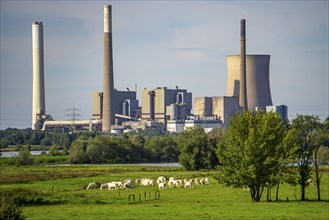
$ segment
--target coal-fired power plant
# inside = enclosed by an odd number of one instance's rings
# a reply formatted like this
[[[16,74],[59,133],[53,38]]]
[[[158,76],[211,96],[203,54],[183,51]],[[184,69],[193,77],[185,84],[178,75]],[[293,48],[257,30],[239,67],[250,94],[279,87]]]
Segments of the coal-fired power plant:
[[[32,26],[32,48],[33,70],[33,81],[32,88],[33,86],[32,95],[32,130],[39,130],[42,128],[43,122],[45,118],[45,96],[44,73],[44,56],[43,33],[43,26],[42,22],[33,21]]]
[[[104,67],[103,102],[103,107],[102,132],[107,133],[111,132],[111,125],[114,124],[115,118],[114,107],[114,87],[113,66],[113,62],[112,39],[112,14],[111,5],[104,5]]]
[[[241,19],[240,26],[240,79],[239,104],[243,109],[248,110],[247,96],[246,75],[246,23],[245,19]]]
[[[64,132],[69,130],[73,131],[78,130],[101,131],[105,133],[118,133],[132,130],[139,131],[146,128],[158,126],[171,132],[180,132],[189,127],[200,126],[208,131],[214,128],[227,128],[230,117],[243,109],[253,111],[259,108],[266,110],[280,112],[287,118],[287,106],[272,106],[269,75],[270,55],[247,55],[246,50],[246,19],[240,19],[240,54],[227,56],[227,69],[228,73],[227,84],[227,96],[199,97],[194,98],[194,111],[192,115],[192,93],[178,87],[171,89],[160,87],[150,90],[145,88],[142,92],[142,106],[139,106],[139,102],[136,98],[137,90],[133,91],[119,91],[114,88],[113,55],[112,28],[112,5],[104,5],[103,9],[104,23],[104,39],[103,92],[93,92],[92,119],[88,120],[77,120],[73,116],[72,120],[53,120],[50,115],[46,115],[45,106],[44,54],[43,33],[43,23],[35,20],[32,24],[33,85],[32,110],[32,130],[63,129]]]

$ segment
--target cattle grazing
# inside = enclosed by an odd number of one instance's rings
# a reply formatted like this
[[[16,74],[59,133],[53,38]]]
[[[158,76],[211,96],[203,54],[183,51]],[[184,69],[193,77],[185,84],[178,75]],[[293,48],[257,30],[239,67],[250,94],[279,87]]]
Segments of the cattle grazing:
[[[97,182],[93,182],[89,183],[86,189],[89,190],[95,189],[100,187],[100,184]]]
[[[162,182],[158,184],[159,191],[160,190],[164,190],[166,186],[166,182]]]
[[[118,189],[117,183],[115,182],[110,182],[108,183],[107,183],[109,191],[110,190],[114,190]]]
[[[133,183],[131,179],[126,179],[128,180],[123,181],[123,188],[132,188],[133,184],[132,186]]]
[[[157,184],[160,185],[158,184],[162,183],[166,182],[166,178],[163,176],[161,176],[157,178]]]
[[[195,178],[195,182],[194,180],[195,185],[200,185],[201,183],[200,184],[200,179],[199,178]]]
[[[101,184],[100,189],[100,190],[107,189],[108,189],[108,184],[106,182],[105,184]]]
[[[188,180],[190,181],[186,180],[184,186],[184,188],[192,188],[193,186],[193,180]]]
[[[201,184],[204,185],[210,184],[209,183],[209,179],[207,178],[202,178],[200,181]]]

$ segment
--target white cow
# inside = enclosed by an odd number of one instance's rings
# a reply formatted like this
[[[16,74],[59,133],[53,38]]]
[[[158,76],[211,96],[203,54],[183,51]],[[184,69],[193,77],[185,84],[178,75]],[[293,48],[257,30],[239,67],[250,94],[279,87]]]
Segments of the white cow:
[[[207,178],[202,178],[200,181],[201,184],[204,185],[210,184],[209,183],[209,179]]]
[[[190,181],[186,180],[184,186],[184,188],[192,188],[193,186],[193,180],[188,180]]]
[[[100,190],[107,189],[108,189],[108,184],[106,182],[105,184],[101,184],[100,189]]]
[[[132,186],[133,183],[132,180],[128,179],[129,180],[125,180],[123,183],[123,188],[132,188],[133,184]]]
[[[166,182],[166,178],[163,176],[161,176],[157,178],[157,184],[163,183]]]
[[[195,182],[194,180],[195,184],[196,185],[200,185],[201,183],[199,178],[195,178]]]
[[[110,182],[108,183],[107,183],[109,191],[110,190],[114,190],[118,189],[118,187],[116,183],[117,182]]]
[[[160,190],[164,190],[166,186],[166,182],[162,182],[158,184],[159,191]]]
[[[99,183],[95,182],[90,182],[92,183],[89,183],[86,189],[89,190],[98,188],[100,186]]]

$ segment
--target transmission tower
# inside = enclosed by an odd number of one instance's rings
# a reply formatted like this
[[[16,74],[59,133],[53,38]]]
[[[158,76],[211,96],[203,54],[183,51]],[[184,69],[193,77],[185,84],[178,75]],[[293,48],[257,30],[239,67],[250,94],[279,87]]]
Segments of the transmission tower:
[[[71,124],[71,131],[74,132],[75,128],[75,121],[80,119],[76,118],[79,116],[80,116],[82,115],[77,112],[81,110],[77,108],[75,108],[74,106],[71,108],[65,110],[71,113],[66,114],[65,116],[66,116],[70,117],[69,121],[70,119],[72,123]]]

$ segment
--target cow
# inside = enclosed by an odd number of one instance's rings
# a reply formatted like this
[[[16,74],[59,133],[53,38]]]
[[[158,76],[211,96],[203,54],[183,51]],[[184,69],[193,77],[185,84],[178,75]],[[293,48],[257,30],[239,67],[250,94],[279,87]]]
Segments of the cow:
[[[93,182],[89,183],[86,189],[89,190],[95,189],[100,187],[100,184],[97,182]]]

